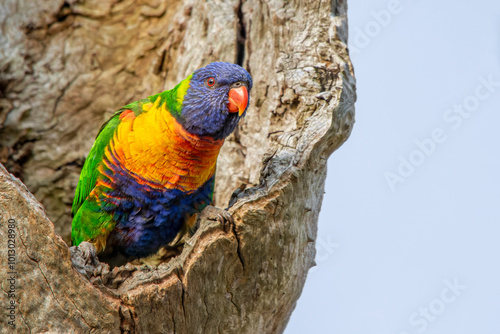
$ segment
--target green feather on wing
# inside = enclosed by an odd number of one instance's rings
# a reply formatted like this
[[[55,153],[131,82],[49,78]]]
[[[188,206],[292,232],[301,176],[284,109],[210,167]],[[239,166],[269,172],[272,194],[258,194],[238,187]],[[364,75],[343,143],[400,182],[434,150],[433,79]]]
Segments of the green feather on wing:
[[[119,116],[126,110],[132,110],[136,116],[142,112],[142,104],[145,102],[149,102],[149,100],[142,100],[140,101],[134,102],[121,108],[107,121],[103,124],[99,131],[95,141],[84,164],[76,190],[71,213],[73,218],[74,217],[96,184],[99,173],[98,168],[99,163],[101,162],[107,145],[108,145],[121,121]]]
[[[90,151],[85,161],[76,190],[71,212],[73,218],[79,209],[95,186],[99,174],[98,167],[99,164],[102,160],[106,146],[108,145],[120,121],[119,117],[122,111],[116,113],[102,126]]]

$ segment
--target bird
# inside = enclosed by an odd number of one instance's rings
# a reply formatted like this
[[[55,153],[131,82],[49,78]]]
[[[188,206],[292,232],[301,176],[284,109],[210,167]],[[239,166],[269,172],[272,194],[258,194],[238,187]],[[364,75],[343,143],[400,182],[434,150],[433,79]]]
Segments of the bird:
[[[241,66],[226,62],[214,62],[196,70],[172,89],[129,104],[117,110],[109,120],[103,124],[84,163],[76,190],[71,212],[73,217],[71,236],[73,247],[87,241],[94,246],[97,254],[118,254],[128,260],[148,257],[175,240],[195,226],[196,217],[204,208],[213,204],[213,197],[217,159],[225,138],[235,130],[240,119],[246,115],[250,99],[249,95],[253,84],[250,74]]]

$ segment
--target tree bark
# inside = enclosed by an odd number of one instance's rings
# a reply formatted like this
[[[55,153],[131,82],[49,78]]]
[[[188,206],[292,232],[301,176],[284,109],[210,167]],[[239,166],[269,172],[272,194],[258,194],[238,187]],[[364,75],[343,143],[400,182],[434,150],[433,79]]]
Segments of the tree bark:
[[[0,161],[27,186],[0,167],[0,258],[3,307],[15,299],[16,328],[19,333],[52,331],[61,332],[200,333],[282,333],[302,291],[308,270],[314,263],[317,222],[323,196],[327,157],[349,137],[354,121],[355,81],[347,49],[347,5],[345,0],[270,0],[222,1],[98,0],[77,1],[48,0],[34,3],[5,0],[0,9]],[[71,254],[67,245],[71,226],[70,209],[81,167],[101,124],[122,105],[170,88],[194,70],[213,61],[227,61],[241,64],[253,76],[254,84],[248,114],[224,145],[218,163],[216,187],[216,204],[228,207],[235,220],[235,229],[226,233],[216,222],[206,220],[178,256],[154,269],[127,264],[110,272],[105,268],[97,275],[81,275],[71,264]],[[9,297],[9,245],[11,238],[15,244],[15,294]],[[1,328],[11,328],[6,316],[0,318]]]

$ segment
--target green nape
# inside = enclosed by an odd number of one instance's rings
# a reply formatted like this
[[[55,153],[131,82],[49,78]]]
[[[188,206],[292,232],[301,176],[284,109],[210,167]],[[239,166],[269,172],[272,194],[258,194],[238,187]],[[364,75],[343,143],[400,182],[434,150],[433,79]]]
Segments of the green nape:
[[[189,89],[190,83],[192,76],[191,74],[172,89],[163,92],[149,97],[150,101],[154,103],[160,98],[159,106],[165,103],[166,104],[166,108],[173,116],[177,118],[181,115],[182,108],[182,104],[187,91]]]

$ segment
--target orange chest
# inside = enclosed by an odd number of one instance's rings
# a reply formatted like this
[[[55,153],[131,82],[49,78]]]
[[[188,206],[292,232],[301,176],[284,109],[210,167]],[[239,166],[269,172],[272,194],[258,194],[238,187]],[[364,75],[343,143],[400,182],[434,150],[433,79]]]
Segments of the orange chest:
[[[171,189],[177,189],[187,192],[195,191],[214,175],[218,156],[223,140],[214,141],[208,138],[200,138],[186,132],[170,113],[165,110],[151,110],[136,117],[132,115],[123,117],[107,150],[105,155],[113,155],[122,167],[129,172],[132,177],[142,184],[146,184],[156,189],[166,188]]]

